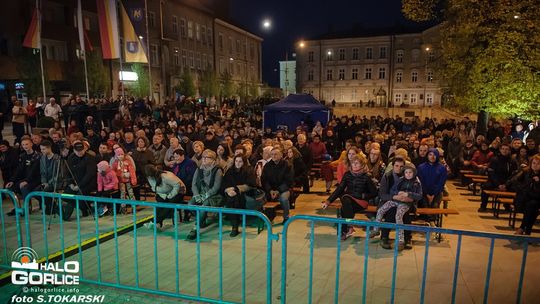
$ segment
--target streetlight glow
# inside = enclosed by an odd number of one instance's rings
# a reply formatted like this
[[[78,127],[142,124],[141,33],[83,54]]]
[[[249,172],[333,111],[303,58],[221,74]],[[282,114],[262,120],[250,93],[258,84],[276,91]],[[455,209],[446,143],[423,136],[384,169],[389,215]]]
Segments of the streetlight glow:
[[[234,61],[234,58],[230,57],[229,59],[230,61]]]
[[[302,49],[303,48],[305,47],[305,43],[304,42],[300,42],[299,45]]]
[[[138,36],[139,39],[143,39],[143,36]]]
[[[327,55],[330,55],[328,56],[332,55],[332,51],[328,50],[330,51],[327,51]]]
[[[427,52],[429,52],[430,51],[430,47],[426,47],[425,50]]]

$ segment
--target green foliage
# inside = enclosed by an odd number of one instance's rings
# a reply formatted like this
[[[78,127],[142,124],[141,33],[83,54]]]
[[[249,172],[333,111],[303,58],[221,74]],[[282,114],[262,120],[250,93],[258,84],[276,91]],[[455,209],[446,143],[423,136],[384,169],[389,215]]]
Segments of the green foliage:
[[[447,87],[453,96],[451,106],[470,111],[486,110],[496,116],[510,116],[517,115],[527,118],[540,118],[540,113],[537,109],[540,98],[540,34],[540,2],[533,0],[505,0],[489,1],[449,0],[445,4],[444,17],[445,21],[440,25],[441,41],[440,49],[442,54],[439,64],[437,64],[443,87]],[[429,15],[435,16],[434,5],[423,5],[424,1],[403,0],[403,10],[407,17],[418,21]]]
[[[428,21],[433,19],[436,17],[436,13],[435,9],[438,1],[436,0],[402,0],[402,11],[405,16],[410,19],[419,22]]]
[[[196,93],[196,89],[194,83],[193,76],[189,68],[184,68],[183,71],[182,75],[180,77],[180,82],[176,87],[175,89],[181,94],[187,97],[194,97]]]
[[[219,85],[216,73],[215,72],[212,68],[207,68],[202,74],[200,79],[199,86],[199,91],[200,95],[205,97],[210,98],[219,94]]]
[[[95,50],[90,52],[86,52],[87,60],[87,69],[89,90],[90,96],[102,95],[103,94],[107,95],[111,90],[110,85],[110,78],[108,68],[103,64],[103,60],[100,51]]]
[[[20,77],[22,81],[25,85],[25,89],[29,98],[34,98],[43,95],[43,92],[40,65],[39,50],[36,50],[27,48],[23,48],[20,54],[17,58],[17,68],[19,72]],[[46,92],[49,92],[51,87],[47,73],[44,74],[45,82]],[[46,62],[44,62],[44,68],[47,72]]]
[[[131,67],[132,71],[138,74],[138,79],[131,88],[132,95],[140,98],[145,96],[149,96],[150,92],[148,71],[148,67],[143,65],[139,63],[134,63]]]
[[[224,98],[231,98],[234,93],[234,85],[232,82],[232,78],[229,72],[225,71],[226,72],[222,74],[221,81],[221,96]]]

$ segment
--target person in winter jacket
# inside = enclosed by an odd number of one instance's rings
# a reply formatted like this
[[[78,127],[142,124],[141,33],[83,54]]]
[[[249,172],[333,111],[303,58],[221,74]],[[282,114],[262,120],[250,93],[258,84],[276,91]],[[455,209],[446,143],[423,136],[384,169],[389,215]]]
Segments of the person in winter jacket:
[[[67,160],[68,172],[65,177],[68,177],[67,186],[63,192],[67,194],[88,195],[97,188],[96,165],[94,157],[87,153],[88,147],[80,141],[75,141],[73,144],[73,153],[69,155]],[[65,221],[69,220],[76,205],[75,200],[63,200],[63,217]],[[90,209],[85,201],[79,201],[79,208],[82,212],[83,217],[89,215],[89,211]]]
[[[119,183],[118,178],[116,172],[112,170],[107,161],[101,161],[97,166],[97,196],[105,197],[109,197],[112,192],[119,189]],[[108,206],[105,204],[101,204],[98,207],[98,213],[100,217],[104,215],[108,212]]]
[[[504,143],[499,146],[499,155],[495,157],[491,158],[487,171],[488,175],[488,181],[482,185],[482,189],[491,190],[495,189],[502,191],[507,191],[506,183],[511,176],[517,171],[518,167],[517,163],[511,158],[511,148],[508,144]],[[481,197],[481,205],[477,212],[487,212],[488,195],[482,192]]]
[[[397,197],[387,201],[377,210],[376,221],[381,222],[387,211],[396,206],[397,210],[395,216],[395,224],[403,224],[403,216],[410,210],[412,206],[422,198],[422,186],[416,175],[416,169],[412,166],[405,166],[403,170],[403,176],[398,179],[391,188],[390,194]],[[399,237],[398,250],[403,250],[405,245],[404,231],[400,228]],[[370,237],[380,234],[379,228],[375,227]],[[411,198],[412,200],[402,199],[398,196],[402,196],[406,198]]]
[[[429,208],[438,208],[442,199],[444,187],[446,182],[448,173],[446,168],[439,160],[439,151],[435,148],[429,148],[427,157],[428,161],[420,165],[417,170],[418,177],[422,185],[422,189],[423,199],[419,202],[419,206]]]
[[[40,175],[39,166],[40,154],[33,150],[33,144],[30,138],[22,138],[21,143],[23,152],[20,154],[17,168],[12,176],[3,176],[8,179],[5,185],[5,188],[22,195],[22,202],[26,197],[26,196],[38,186],[40,182]],[[16,214],[15,208],[8,213],[9,217]],[[29,210],[33,209],[30,205]]]
[[[294,179],[294,174],[293,170],[289,165],[287,161],[283,159],[283,154],[280,148],[273,148],[271,153],[272,157],[270,161],[266,163],[263,169],[261,181],[263,190],[264,190],[269,200],[279,200],[281,206],[283,210],[283,224],[289,219],[289,212],[290,206],[289,202],[290,196],[290,188],[292,187]]]
[[[377,189],[371,178],[367,172],[367,159],[355,156],[351,158],[349,171],[345,173],[341,182],[327,200],[322,203],[322,208],[325,209],[334,201],[339,197],[342,204],[341,213],[342,217],[351,219],[354,218],[354,214],[362,211],[367,208],[369,199],[374,198],[377,194]],[[352,226],[343,225],[341,238],[345,240],[353,234],[354,230]]]
[[[186,157],[184,150],[178,149],[174,151],[173,156],[174,163],[171,170],[178,178],[180,178],[186,187],[186,195],[192,195],[192,191],[191,186],[193,181],[193,177],[196,170],[197,170],[197,166],[195,162],[191,159]]]
[[[136,169],[132,162],[128,161],[122,148],[117,148],[115,151],[115,155],[116,159],[113,163],[112,168],[116,173],[118,179],[121,199],[127,199],[134,200],[135,198],[133,188],[137,183]]]
[[[515,233],[517,235],[530,235],[539,213],[540,205],[540,155],[537,154],[531,158],[529,167],[521,171],[517,174],[507,183],[507,187],[517,193],[515,201],[517,210],[523,210],[523,219],[520,226]]]
[[[192,183],[192,188],[193,196],[189,203],[191,205],[197,205],[219,207],[222,203],[222,196],[220,192],[222,181],[222,171],[216,164],[217,155],[214,151],[207,149],[201,154],[201,165],[195,172]],[[199,228],[204,228],[207,226],[206,222],[207,212],[199,212]],[[187,236],[188,240],[194,240],[197,236],[199,230],[196,222],[193,228]]]
[[[242,155],[238,155],[233,158],[233,167],[228,170],[223,177],[222,188],[224,195],[224,205],[229,208],[242,209],[246,209],[246,193],[255,187],[255,173],[253,168],[249,166],[246,158]],[[230,236],[235,237],[240,233],[238,228],[241,216],[236,214],[230,214],[229,216],[231,221],[232,229]]]
[[[12,147],[7,140],[0,140],[0,169],[2,174],[2,178],[5,184],[6,184],[11,176],[13,176],[18,164],[19,156],[16,148]]]

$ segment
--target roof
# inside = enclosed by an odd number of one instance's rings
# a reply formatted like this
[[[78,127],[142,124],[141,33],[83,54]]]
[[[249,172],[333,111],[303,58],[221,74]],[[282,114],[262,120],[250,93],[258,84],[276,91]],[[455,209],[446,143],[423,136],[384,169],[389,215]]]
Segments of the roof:
[[[265,110],[278,111],[307,111],[328,110],[326,106],[323,105],[310,94],[290,94],[284,98],[279,101],[272,104],[264,107]]]
[[[367,28],[360,26],[356,26],[350,29],[337,31],[333,31],[317,36],[313,37],[307,40],[311,40],[340,39],[347,38],[370,37],[381,36],[386,36],[404,34],[420,33],[435,25],[432,23],[423,23],[416,26],[400,26],[381,28]]]

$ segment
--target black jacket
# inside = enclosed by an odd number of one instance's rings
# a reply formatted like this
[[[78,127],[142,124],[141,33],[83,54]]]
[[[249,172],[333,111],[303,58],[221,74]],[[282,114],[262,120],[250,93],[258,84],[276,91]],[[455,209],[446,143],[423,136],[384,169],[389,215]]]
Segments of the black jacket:
[[[74,178],[76,182],[83,194],[88,194],[93,191],[97,190],[97,165],[94,158],[87,153],[82,157],[78,157],[74,152],[68,156],[67,162],[72,175],[72,177],[68,171],[68,181],[65,185],[74,184],[76,183],[71,179]]]
[[[517,193],[516,202],[517,204],[521,204],[526,202],[530,200],[535,200],[540,201],[540,181],[534,181],[535,175],[540,177],[540,173],[534,173],[531,169],[525,170],[519,172],[506,183],[507,188]]]
[[[328,199],[328,201],[332,202],[343,195],[346,194],[350,195],[355,198],[366,200],[368,200],[377,196],[377,191],[376,187],[371,178],[367,173],[363,173],[358,175],[354,175],[349,171],[344,174],[341,182],[336,189],[330,196]]]
[[[19,158],[17,167],[13,176],[9,177],[9,181],[14,182],[18,182],[25,181],[30,184],[34,185],[38,185],[41,181],[40,174],[40,154],[34,151],[31,155],[23,151],[20,155]]]
[[[518,167],[517,163],[509,156],[507,157],[500,155],[492,158],[490,161],[488,169],[488,183],[495,187],[506,183],[507,180],[517,171]]]
[[[0,170],[2,171],[2,175],[5,180],[6,180],[13,175],[16,169],[18,164],[19,156],[16,149],[12,147],[9,147],[7,151],[3,153],[0,153]]]
[[[254,169],[246,164],[241,170],[237,171],[234,167],[229,169],[225,174],[222,181],[222,192],[227,188],[233,187],[234,188],[239,188],[236,186],[242,185],[246,185],[250,187],[255,187],[256,178]],[[244,192],[250,189],[240,187],[238,192]]]
[[[281,189],[282,191],[291,187],[293,182],[293,174],[292,169],[286,161],[282,159],[276,164],[272,159],[264,166],[261,179],[262,184],[264,191],[268,194],[272,190],[276,190]]]

